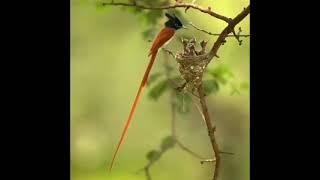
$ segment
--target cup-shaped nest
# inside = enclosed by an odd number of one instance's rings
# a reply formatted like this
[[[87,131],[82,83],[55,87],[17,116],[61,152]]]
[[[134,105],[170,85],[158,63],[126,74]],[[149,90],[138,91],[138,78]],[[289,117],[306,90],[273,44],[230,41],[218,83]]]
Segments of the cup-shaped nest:
[[[199,51],[196,47],[197,43],[195,39],[184,39],[183,38],[182,43],[184,47],[184,51],[176,55],[176,61],[178,62],[179,66],[179,70],[182,76],[186,81],[188,84],[192,83],[192,85],[197,87],[201,82],[203,73],[205,69],[210,61],[208,58],[208,55],[205,48],[207,44],[207,42],[202,40],[199,44],[201,48]]]

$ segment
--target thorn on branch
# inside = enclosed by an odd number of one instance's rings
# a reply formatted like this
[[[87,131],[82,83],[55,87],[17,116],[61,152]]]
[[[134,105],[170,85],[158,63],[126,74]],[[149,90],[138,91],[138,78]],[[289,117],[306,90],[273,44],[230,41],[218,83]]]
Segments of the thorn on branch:
[[[221,151],[218,153],[223,154],[234,155],[236,153],[229,152]]]
[[[232,31],[233,34],[236,39],[239,43],[240,47],[242,44],[242,40],[240,40],[240,33],[242,32],[241,27],[239,27],[238,32],[236,35],[235,30]]]
[[[185,9],[185,13],[187,13],[187,10],[191,8],[189,7],[188,7]]]

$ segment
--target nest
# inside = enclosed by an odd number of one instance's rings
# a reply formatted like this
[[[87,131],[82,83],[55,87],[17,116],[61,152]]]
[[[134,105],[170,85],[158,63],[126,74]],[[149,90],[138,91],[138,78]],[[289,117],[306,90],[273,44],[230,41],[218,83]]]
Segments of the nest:
[[[202,40],[199,44],[201,48],[200,50],[196,50],[196,47],[197,43],[195,39],[189,39],[191,40],[184,39],[183,38],[182,43],[184,47],[184,51],[180,53],[177,54],[175,58],[179,65],[179,70],[182,76],[182,78],[187,82],[180,88],[191,87],[193,91],[195,89],[201,85],[202,79],[203,74],[210,60],[208,53],[207,53],[205,47],[206,49],[207,41]]]

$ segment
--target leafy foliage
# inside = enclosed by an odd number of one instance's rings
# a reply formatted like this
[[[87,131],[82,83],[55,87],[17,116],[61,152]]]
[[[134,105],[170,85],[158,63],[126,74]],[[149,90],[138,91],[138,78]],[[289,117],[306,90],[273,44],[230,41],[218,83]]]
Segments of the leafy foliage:
[[[192,98],[190,94],[176,91],[174,86],[169,86],[173,84],[172,83],[176,86],[185,81],[178,75],[169,79],[159,80],[161,77],[165,75],[164,72],[158,72],[151,75],[148,82],[149,88],[151,83],[155,84],[149,91],[149,97],[154,100],[158,100],[167,90],[172,90],[177,92],[175,96],[176,100],[176,111],[181,114],[185,114],[190,112],[192,104]],[[220,65],[213,69],[207,69],[206,73],[209,75],[209,79],[203,80],[203,85],[205,93],[208,96],[212,94],[217,94],[222,86],[229,86],[231,90],[230,95],[240,95],[240,93],[244,91],[248,91],[250,87],[249,82],[244,81],[239,84],[233,82],[234,78],[234,74],[228,66],[224,65]],[[165,71],[172,71],[174,68],[168,65],[165,65]]]
[[[240,95],[241,92],[245,91],[249,91],[249,82],[242,82],[238,85],[233,83],[231,85],[231,91],[230,95],[236,95],[234,94]]]
[[[149,161],[153,162],[159,159],[161,155],[162,154],[158,151],[156,150],[152,150],[148,152],[146,156]]]
[[[174,138],[172,136],[168,136],[162,140],[161,147],[162,151],[164,151],[168,149],[173,148],[176,142]]]
[[[217,81],[213,79],[209,80],[207,80],[203,81],[203,85],[204,89],[206,95],[208,95],[212,93],[214,94],[218,92],[219,88],[219,85]]]
[[[143,38],[149,40],[153,39],[153,37],[154,37],[156,33],[156,29],[152,27],[150,28],[149,28],[143,31],[142,34]]]
[[[188,113],[190,111],[191,107],[192,99],[189,94],[183,93],[176,93],[177,105],[176,103],[177,107],[177,112],[182,113],[180,114]]]
[[[175,137],[170,136],[165,137],[162,141],[161,145],[161,149],[160,151],[154,150],[149,151],[146,156],[147,158],[150,162],[154,162],[158,160],[164,152],[171,148],[173,148],[176,142],[174,138]]]
[[[156,100],[168,89],[169,85],[168,80],[163,80],[161,81],[153,87],[151,89],[149,92],[149,97],[155,100]]]
[[[234,78],[234,74],[233,73],[228,66],[224,65],[221,65],[217,67],[214,69],[206,71],[222,84],[224,85],[228,83],[229,82]]]
[[[148,77],[147,85],[149,86],[154,82],[160,78],[162,75],[163,77],[163,73],[161,72],[156,72],[158,73],[151,74],[149,78]]]
[[[229,85],[231,89],[230,95],[240,95],[242,91],[248,91],[250,87],[249,86],[249,82],[242,82],[239,84],[235,84],[237,83],[233,82],[235,76],[231,69],[228,66],[224,65],[220,65],[213,69],[209,69],[205,72],[208,74],[215,79],[213,80],[216,81],[215,85],[211,84],[212,85],[210,86],[210,83],[204,81],[204,87],[207,94],[209,90],[209,93],[215,92],[215,88],[211,86],[213,86],[217,85],[217,91],[219,90],[220,84],[223,85]],[[210,91],[212,87],[213,91]]]
[[[167,18],[164,15],[164,10],[152,10],[137,8],[124,6],[120,6],[121,10],[126,11],[135,15],[142,24],[144,26],[144,30],[142,31],[142,35],[144,39],[149,40],[149,39],[153,39],[156,34],[158,30],[157,25],[163,18]],[[155,6],[161,6],[170,4],[170,0],[134,0],[130,0],[126,2],[128,3],[132,3],[132,4],[135,2],[141,5],[157,7]],[[96,3],[96,7],[97,11],[104,11],[110,8],[107,8],[112,6],[103,6],[101,2],[105,2],[101,0]],[[165,11],[170,11],[170,13],[174,13],[175,15],[179,16],[179,18],[182,22],[186,22],[185,18],[184,18],[182,13],[178,10],[174,9],[172,10],[167,10]],[[81,1],[85,1],[87,0],[83,0]]]

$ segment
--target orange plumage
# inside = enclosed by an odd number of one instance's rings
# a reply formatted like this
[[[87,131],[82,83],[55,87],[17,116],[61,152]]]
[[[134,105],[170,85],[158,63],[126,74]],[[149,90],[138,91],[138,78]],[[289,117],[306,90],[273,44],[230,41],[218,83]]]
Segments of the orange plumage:
[[[159,33],[155,40],[154,41],[152,46],[150,50],[149,57],[152,54],[157,53],[158,49],[162,46],[174,35],[175,31],[175,29],[171,28],[163,28]]]
[[[151,54],[151,58],[147,68],[145,72],[141,83],[139,88],[135,99],[128,118],[126,122],[125,126],[120,139],[117,145],[116,151],[115,152],[110,166],[109,171],[110,172],[113,166],[115,158],[124,139],[127,132],[135,111],[141,95],[141,93],[147,82],[148,78],[150,72],[156,57],[159,48],[161,47],[172,38],[175,33],[175,29],[174,28],[164,27],[159,33],[153,43],[149,53],[149,57]]]

